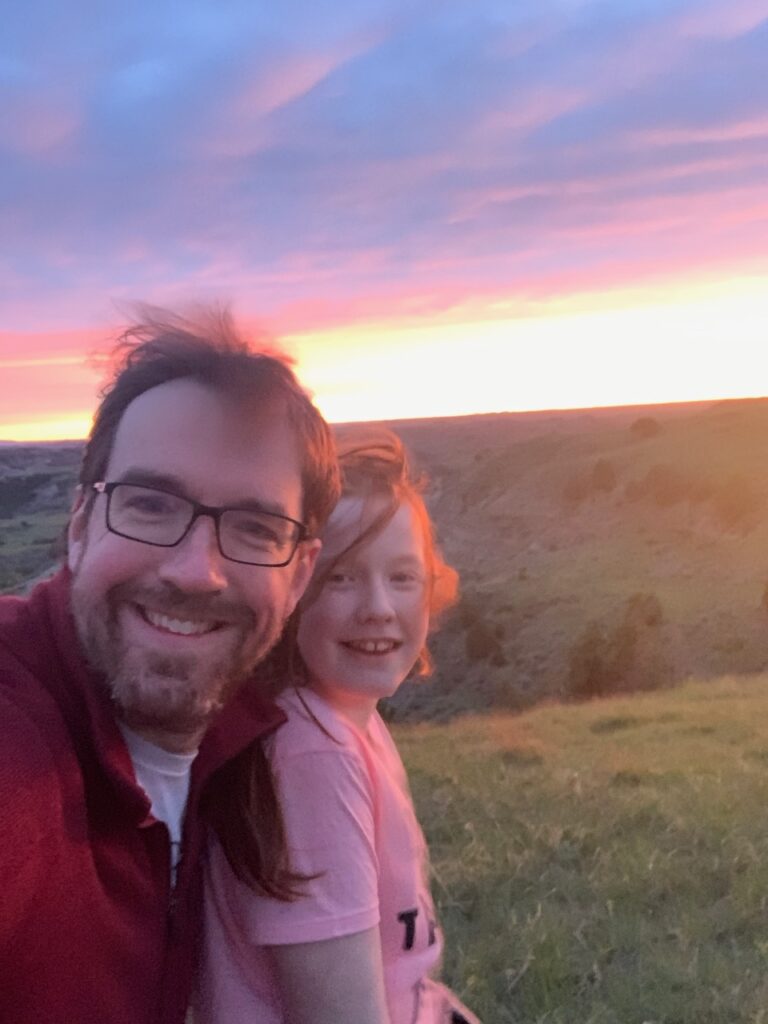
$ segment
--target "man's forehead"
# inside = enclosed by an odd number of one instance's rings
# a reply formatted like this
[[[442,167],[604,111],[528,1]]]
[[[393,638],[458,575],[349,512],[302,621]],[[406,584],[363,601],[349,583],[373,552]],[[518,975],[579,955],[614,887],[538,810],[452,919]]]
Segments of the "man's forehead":
[[[107,470],[110,480],[137,468],[187,481],[187,488],[194,491],[198,500],[207,500],[201,491],[223,493],[215,501],[254,496],[261,486],[282,489],[288,498],[295,487],[301,493],[301,464],[297,439],[282,401],[255,403],[246,397],[232,396],[187,378],[158,385],[139,396],[128,405],[117,428]]]

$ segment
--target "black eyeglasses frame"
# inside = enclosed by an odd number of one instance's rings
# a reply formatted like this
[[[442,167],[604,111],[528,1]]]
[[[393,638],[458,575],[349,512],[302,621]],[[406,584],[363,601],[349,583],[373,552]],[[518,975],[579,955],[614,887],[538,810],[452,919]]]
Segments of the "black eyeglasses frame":
[[[204,516],[210,517],[214,523],[218,551],[225,560],[240,564],[258,567],[281,568],[287,566],[293,559],[300,543],[308,539],[308,529],[302,522],[281,514],[258,509],[260,514],[273,518],[289,522],[297,528],[297,534],[289,557],[283,561],[263,563],[233,558],[225,553],[222,547],[220,532],[220,518],[227,511],[244,511],[243,507],[231,506],[208,506],[178,493],[158,486],[124,480],[125,481],[98,481],[91,484],[91,488],[99,494],[105,495],[107,500],[105,519],[107,529],[117,536],[150,546],[168,548],[178,546],[189,533],[197,519]],[[167,495],[186,501],[192,507],[192,513],[189,523],[180,537],[174,543],[162,543],[141,539],[122,532],[113,527],[110,520],[111,497],[115,489],[120,486],[133,486]]]

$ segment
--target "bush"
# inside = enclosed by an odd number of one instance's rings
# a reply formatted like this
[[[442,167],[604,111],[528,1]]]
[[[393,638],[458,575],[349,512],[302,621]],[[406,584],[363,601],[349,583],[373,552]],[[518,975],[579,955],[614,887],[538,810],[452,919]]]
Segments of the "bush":
[[[617,481],[617,476],[612,464],[607,459],[600,459],[594,464],[592,472],[592,490],[610,493],[615,488]]]
[[[483,621],[478,619],[468,627],[465,639],[465,651],[467,659],[471,664],[480,661],[488,661],[495,666],[503,666],[506,661],[501,644],[493,629],[492,623],[490,626]]]
[[[580,474],[573,474],[566,482],[563,488],[562,494],[562,498],[565,504],[571,506],[576,506],[586,499],[590,493],[590,484],[588,479]]]
[[[605,634],[596,621],[591,621],[586,627],[571,649],[569,656],[568,677],[568,693],[576,699],[587,699],[608,693],[607,642]]]
[[[660,433],[662,428],[658,421],[652,417],[646,416],[639,418],[632,423],[629,429],[631,435],[634,440],[644,440],[654,437]]]
[[[565,504],[572,507],[577,505],[587,498],[599,493],[610,493],[616,487],[617,476],[613,466],[607,459],[599,459],[594,464],[590,472],[576,473],[570,476],[563,487],[562,498]]]
[[[731,477],[720,486],[713,496],[713,511],[718,522],[724,529],[747,531],[757,524],[763,504],[762,500],[745,477],[737,475]]]
[[[628,599],[625,609],[625,620],[641,627],[654,627],[660,625],[663,619],[662,607],[659,599],[654,593],[647,593],[637,592]]]
[[[595,621],[589,623],[574,644],[569,654],[567,687],[569,695],[576,699],[588,699],[613,693],[648,687],[648,678],[652,678],[656,684],[663,675],[656,657],[651,656],[652,666],[637,663],[646,660],[637,653],[643,653],[642,640],[663,621],[662,605],[655,594],[637,593],[627,599],[621,620],[611,628],[605,628]]]

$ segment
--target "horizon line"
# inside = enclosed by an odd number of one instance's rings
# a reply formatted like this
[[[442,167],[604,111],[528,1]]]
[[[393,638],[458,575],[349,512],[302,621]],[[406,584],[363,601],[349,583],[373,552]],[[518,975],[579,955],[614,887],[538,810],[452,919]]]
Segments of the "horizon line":
[[[534,409],[506,409],[427,416],[379,417],[363,420],[327,420],[331,426],[343,426],[361,424],[392,424],[493,417],[501,416],[527,417],[612,411],[626,411],[714,405],[767,401],[768,395],[757,394],[734,397],[711,397],[676,401],[605,404],[590,406],[579,406],[545,407]],[[70,445],[81,444],[88,440],[88,434],[79,437],[61,438],[48,438],[33,440],[0,437],[0,446]]]

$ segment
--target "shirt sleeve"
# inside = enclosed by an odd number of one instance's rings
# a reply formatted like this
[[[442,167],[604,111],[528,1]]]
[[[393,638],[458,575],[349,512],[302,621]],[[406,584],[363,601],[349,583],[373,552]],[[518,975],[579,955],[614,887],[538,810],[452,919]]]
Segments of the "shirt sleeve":
[[[303,894],[291,902],[280,901],[249,891],[245,900],[240,900],[241,925],[249,941],[261,945],[280,945],[322,940],[352,934],[379,924],[378,863],[375,838],[375,814],[370,782],[362,760],[347,749],[295,752],[272,765],[284,819],[291,869],[309,879],[300,885]]]

